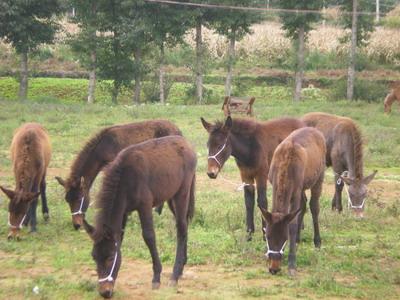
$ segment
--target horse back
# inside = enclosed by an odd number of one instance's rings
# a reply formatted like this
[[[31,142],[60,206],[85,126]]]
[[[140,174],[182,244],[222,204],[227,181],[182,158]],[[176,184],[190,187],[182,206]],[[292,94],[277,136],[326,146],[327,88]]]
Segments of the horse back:
[[[40,177],[44,175],[49,164],[51,156],[51,146],[49,137],[46,130],[39,124],[35,123],[27,123],[16,130],[11,145],[11,158],[13,163],[14,173],[17,178],[20,173],[27,172],[33,177],[36,175]]]
[[[121,167],[125,170],[124,178],[131,178],[125,183],[129,186],[128,190],[139,199],[143,193],[152,197],[155,202],[154,206],[174,196],[181,187],[185,184],[191,186],[193,176],[194,176],[197,162],[196,155],[193,149],[186,139],[180,136],[169,136],[151,140],[135,145],[133,145],[123,150],[116,159]]]
[[[308,189],[316,183],[323,173],[325,168],[325,162],[326,148],[324,136],[316,129],[308,127],[295,130],[279,145],[275,151],[271,165],[270,176],[270,181],[273,182],[275,177],[283,170],[287,173],[286,178],[295,182],[295,186],[303,187],[303,190]]]
[[[259,127],[257,134],[259,138],[259,142],[263,148],[263,153],[267,153],[267,159],[268,163],[270,163],[275,150],[281,142],[291,134],[295,130],[306,126],[305,123],[298,119],[294,118],[280,118],[278,119],[274,119],[264,123]]]

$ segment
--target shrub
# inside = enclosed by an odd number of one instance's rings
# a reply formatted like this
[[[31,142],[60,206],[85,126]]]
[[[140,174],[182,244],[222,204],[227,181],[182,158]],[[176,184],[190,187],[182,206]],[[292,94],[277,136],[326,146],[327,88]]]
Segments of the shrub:
[[[158,76],[153,76],[150,81],[147,81],[143,83],[143,95],[146,103],[147,102],[159,102],[160,98],[160,88]],[[165,76],[164,89],[165,101],[167,101],[173,82],[168,76]]]
[[[371,102],[375,102],[382,101],[387,93],[387,89],[386,85],[382,83],[364,80],[360,79],[356,79],[354,86],[354,100],[357,100]],[[347,79],[341,79],[333,83],[330,94],[332,100],[339,100],[347,98]]]

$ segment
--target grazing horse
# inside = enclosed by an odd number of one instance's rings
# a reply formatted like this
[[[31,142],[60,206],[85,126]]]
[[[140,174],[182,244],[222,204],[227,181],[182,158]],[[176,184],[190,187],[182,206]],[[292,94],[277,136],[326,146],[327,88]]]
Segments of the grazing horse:
[[[224,123],[218,122],[211,124],[201,118],[202,124],[209,134],[208,144],[208,169],[207,173],[210,178],[215,179],[222,168],[227,159],[232,155],[235,159],[240,171],[241,178],[244,185],[244,194],[246,210],[246,220],[248,240],[251,240],[254,229],[255,181],[257,189],[257,202],[259,207],[267,210],[267,200],[266,195],[269,166],[275,149],[292,131],[305,126],[303,122],[297,119],[291,118],[285,118],[275,119],[265,122],[259,122],[248,119],[232,119],[229,115]],[[265,223],[262,219],[263,228],[265,228]]]
[[[79,229],[90,202],[90,189],[96,177],[103,167],[114,159],[121,150],[128,146],[140,143],[149,139],[172,135],[181,135],[181,131],[170,121],[162,120],[153,120],[108,127],[103,129],[87,142],[83,148],[78,154],[71,168],[70,174],[68,179],[64,180],[60,177],[56,177],[57,181],[65,188],[65,199],[70,207],[74,229]]]
[[[388,114],[391,112],[391,108],[393,103],[396,101],[397,101],[400,106],[400,85],[396,85],[398,86],[394,86],[391,91],[386,97],[384,101],[384,112]]]
[[[184,138],[179,136],[170,136],[151,140],[124,149],[106,169],[100,194],[98,198],[98,204],[101,210],[97,214],[95,227],[90,226],[84,218],[83,223],[85,229],[94,241],[92,255],[97,265],[99,292],[105,298],[111,298],[121,262],[121,245],[128,214],[135,210],[138,212],[142,228],[143,238],[150,251],[153,264],[153,288],[158,288],[160,284],[160,276],[162,268],[156,245],[152,209],[166,201],[175,217],[177,230],[177,243],[176,258],[171,279],[171,284],[176,284],[182,273],[187,260],[187,234],[188,222],[193,216],[194,211],[196,155],[192,148]]]
[[[335,176],[335,194],[332,200],[332,208],[342,212],[342,192],[344,186],[348,195],[348,202],[349,206],[357,216],[363,217],[364,206],[367,193],[367,186],[375,176],[378,171],[375,171],[367,177],[363,177],[363,145],[361,133],[357,125],[349,118],[322,113],[317,112],[304,115],[302,119],[308,126],[316,128],[322,132],[325,138],[327,151],[326,161],[327,167],[332,166]],[[347,173],[347,176],[343,175]]]
[[[312,214],[314,229],[314,243],[315,247],[319,248],[321,244],[318,219],[319,211],[319,200],[324,176],[326,151],[325,140],[322,134],[316,129],[308,127],[296,130],[289,135],[276,149],[273,156],[269,173],[269,180],[273,186],[273,193],[272,214],[262,208],[262,213],[268,225],[266,231],[266,238],[268,250],[266,254],[269,260],[269,270],[272,274],[276,274],[280,270],[280,266],[285,246],[289,237],[289,274],[294,276],[296,265],[296,242],[300,242],[300,230],[306,207],[306,201],[305,190],[311,189],[310,209]]]
[[[9,216],[8,223],[10,230],[8,237],[10,239],[19,237],[19,232],[23,225],[30,223],[31,228],[31,232],[35,232],[37,223],[36,216],[36,211],[38,199],[38,195],[41,194],[42,204],[42,211],[44,219],[48,220],[49,214],[46,196],[46,180],[45,182],[46,171],[50,161],[51,155],[51,147],[49,138],[47,132],[40,124],[34,123],[26,123],[15,131],[11,146],[11,157],[16,186],[14,190],[10,190],[4,187],[0,187],[10,200],[9,205]]]

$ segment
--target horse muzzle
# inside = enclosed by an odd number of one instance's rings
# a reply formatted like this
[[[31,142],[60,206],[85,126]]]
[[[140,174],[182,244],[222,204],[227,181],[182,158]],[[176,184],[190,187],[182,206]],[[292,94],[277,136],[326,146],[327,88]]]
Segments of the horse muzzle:
[[[12,230],[11,228],[7,237],[8,240],[14,240],[12,239],[19,240],[20,240],[20,229],[14,228],[12,228]]]
[[[212,168],[208,168],[207,174],[210,179],[216,179],[219,172],[219,168],[215,167],[210,167]]]
[[[352,210],[354,215],[355,217],[356,215],[356,217],[361,219],[364,218],[364,210],[362,209],[354,209]]]
[[[280,267],[281,263],[281,260],[274,260],[270,259],[269,262],[269,271],[272,275],[276,275],[281,269]]]
[[[111,298],[113,294],[114,282],[106,282],[99,284],[99,293],[102,297],[107,299]]]
[[[75,229],[76,230],[80,229],[80,228],[83,224],[83,220],[84,216],[83,214],[79,214],[77,215],[73,215],[72,218],[72,222]]]

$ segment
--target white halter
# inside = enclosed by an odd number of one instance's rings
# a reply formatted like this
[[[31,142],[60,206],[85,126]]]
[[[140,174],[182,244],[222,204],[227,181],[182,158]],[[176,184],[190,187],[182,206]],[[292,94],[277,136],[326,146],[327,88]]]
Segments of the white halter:
[[[78,211],[71,213],[72,216],[77,215],[81,215],[85,213],[82,211],[84,200],[84,195],[81,199],[81,203]]]
[[[99,284],[100,283],[105,282],[110,282],[114,281],[114,277],[113,279],[112,275],[114,271],[114,267],[115,268],[118,255],[117,243],[115,243],[116,250],[112,267],[111,268],[109,275],[106,277],[98,279]]]
[[[271,250],[269,246],[268,240],[266,237],[266,241],[268,249],[266,253],[265,252],[265,256],[268,258],[270,253],[271,254],[278,254],[283,255],[285,246],[286,246],[287,241],[287,239],[284,243],[281,249],[278,251]]]
[[[10,212],[8,215],[8,226],[13,229],[21,229],[23,227],[23,223],[27,215],[28,214],[25,214],[21,221],[19,225],[16,226],[11,224],[10,219]]]
[[[225,142],[219,151],[215,154],[211,156],[208,156],[208,159],[214,159],[218,164],[220,168],[222,165],[217,158],[218,155],[223,151],[226,146],[227,140]]]

